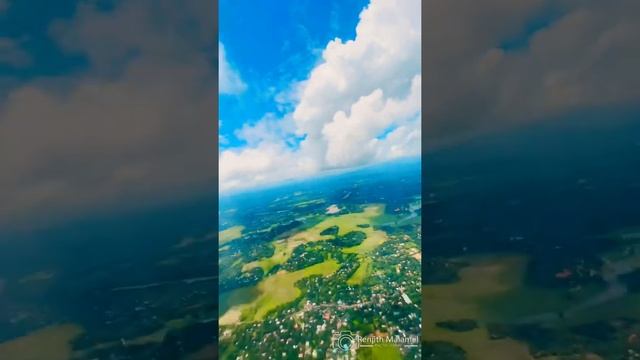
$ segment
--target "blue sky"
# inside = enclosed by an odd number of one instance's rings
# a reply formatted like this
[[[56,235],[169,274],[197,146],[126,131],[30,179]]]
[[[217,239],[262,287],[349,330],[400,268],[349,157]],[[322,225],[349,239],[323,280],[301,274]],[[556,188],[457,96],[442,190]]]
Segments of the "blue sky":
[[[215,109],[212,105],[217,75],[212,1],[138,0],[0,0],[0,164],[0,225],[16,221],[32,224],[35,217],[70,216],[124,203],[210,191],[218,170],[211,166],[218,156],[220,190],[235,190],[420,154],[422,132],[427,138],[425,146],[436,147],[492,131],[559,116],[568,111],[605,107],[636,106],[640,100],[640,79],[637,75],[640,37],[640,4],[637,0],[569,2],[559,5],[533,0],[513,2],[465,0],[466,7],[447,0],[428,2],[440,11],[426,11],[421,19],[421,0],[305,0],[276,1],[221,0],[219,16],[220,38],[237,78],[231,77],[238,91],[221,96],[222,133],[231,142],[215,153]],[[426,101],[422,126],[421,84],[424,88]],[[421,83],[423,59],[429,81]]]
[[[234,131],[248,123],[254,123],[268,113],[273,113],[280,117],[285,113],[273,98],[279,93],[286,90],[293,82],[305,79],[312,67],[319,61],[320,52],[328,42],[336,37],[346,40],[354,38],[358,15],[369,1],[363,0],[329,0],[325,1],[291,0],[277,2],[240,0],[222,0],[219,4],[219,39],[224,46],[228,62],[232,65],[246,85],[246,90],[239,94],[230,95],[220,94],[219,118],[223,123],[219,133],[230,142],[221,144],[221,148],[237,146],[245,143],[234,136]],[[245,11],[249,7],[253,11]]]
[[[420,112],[420,0],[371,0],[295,1],[263,2],[222,0],[220,4],[219,46],[220,124],[220,191],[243,189],[313,175],[323,171],[349,168],[419,154]]]

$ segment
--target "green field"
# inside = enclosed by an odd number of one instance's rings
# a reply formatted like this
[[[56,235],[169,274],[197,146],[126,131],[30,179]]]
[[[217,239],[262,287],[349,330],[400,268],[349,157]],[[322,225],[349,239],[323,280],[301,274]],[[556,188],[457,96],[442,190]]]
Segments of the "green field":
[[[486,328],[481,326],[472,331],[462,332],[455,332],[435,326],[437,322],[464,318],[480,320],[485,320],[484,311],[481,305],[484,301],[498,297],[508,292],[519,284],[522,269],[525,263],[524,259],[520,257],[507,257],[496,259],[476,259],[471,261],[471,266],[465,268],[460,271],[461,280],[453,284],[439,285],[423,285],[422,300],[423,308],[428,309],[423,316],[423,341],[444,341],[460,346],[466,351],[468,360],[492,360],[497,359],[528,360],[532,359],[525,344],[509,339],[491,340]]]
[[[0,359],[23,360],[50,359],[48,360],[67,360],[71,358],[72,354],[72,340],[81,335],[84,331],[80,326],[73,324],[61,324],[47,327],[33,332],[26,335],[0,344]]]
[[[347,284],[352,286],[356,285],[360,285],[364,282],[365,278],[369,275],[371,266],[371,258],[365,257],[360,258],[360,265],[350,278],[347,280]]]
[[[244,226],[234,226],[232,227],[219,232],[219,246],[222,246],[227,243],[241,237],[242,235],[242,231],[244,230]]]
[[[376,345],[376,346],[358,349],[357,355],[357,359],[360,360],[382,359],[387,360],[399,360],[403,359],[403,355],[397,346],[393,345]]]
[[[471,265],[460,270],[460,281],[451,284],[423,286],[423,305],[425,309],[432,309],[423,315],[423,339],[427,341],[445,341],[459,346],[466,351],[468,360],[490,360],[499,358],[518,359],[532,359],[527,344],[507,338],[492,341],[485,326],[489,322],[516,322],[532,315],[553,314],[566,310],[583,299],[589,298],[601,290],[594,287],[584,287],[570,299],[565,292],[555,289],[537,288],[524,285],[523,280],[528,258],[521,256],[486,256],[460,258]],[[619,299],[617,304],[606,305],[607,311],[604,315],[591,308],[583,314],[575,314],[569,319],[564,320],[566,325],[583,323],[587,320],[605,319],[614,314],[629,315],[629,309],[637,306],[637,302],[624,304],[629,297]],[[436,326],[436,322],[471,318],[481,325],[474,330],[463,332],[456,332]]]
[[[295,286],[296,282],[304,278],[316,275],[327,276],[337,271],[339,267],[339,263],[334,260],[330,259],[321,263],[293,272],[288,272],[283,270],[262,280],[258,285],[258,289],[261,293],[255,300],[247,304],[238,305],[233,307],[219,319],[219,325],[230,325],[242,321],[246,321],[250,322],[262,320],[268,312],[275,309],[281,305],[288,303],[296,299],[302,294],[300,289]]]
[[[336,216],[331,216],[327,217],[319,223],[306,230],[297,233],[288,238],[272,242],[274,249],[274,254],[269,258],[262,259],[247,263],[243,266],[242,271],[248,271],[259,266],[266,273],[276,265],[285,263],[291,256],[295,248],[300,245],[312,242],[326,240],[331,240],[333,236],[319,234],[326,229],[337,225],[339,230],[337,235],[342,236],[353,231],[361,231],[366,234],[366,238],[360,245],[345,249],[344,253],[351,253],[364,254],[371,251],[384,242],[387,238],[385,232],[373,230],[371,227],[364,228],[358,227],[358,225],[371,224],[373,219],[383,214],[384,210],[384,205],[370,205],[365,208],[363,212],[352,213]]]
[[[274,249],[274,253],[272,257],[254,261],[246,264],[242,266],[242,271],[248,271],[254,268],[258,267],[262,268],[265,274],[269,272],[275,265],[281,264],[287,261],[290,257],[293,250],[290,248],[290,244],[284,240],[282,241],[277,241],[273,243]]]
[[[381,231],[371,230],[371,228],[364,228],[366,229],[361,229],[367,236],[362,243],[356,246],[351,247],[343,249],[343,252],[348,253],[354,253],[364,255],[374,250],[381,245],[387,240],[387,236],[385,232]]]

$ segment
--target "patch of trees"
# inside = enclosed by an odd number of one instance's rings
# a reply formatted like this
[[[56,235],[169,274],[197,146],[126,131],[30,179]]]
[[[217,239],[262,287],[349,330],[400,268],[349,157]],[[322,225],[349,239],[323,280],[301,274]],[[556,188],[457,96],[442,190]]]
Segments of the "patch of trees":
[[[339,230],[339,227],[334,225],[320,232],[320,235],[326,236],[327,235],[333,236],[338,234]]]
[[[448,342],[440,341],[426,341],[422,343],[422,352],[423,358],[437,360],[467,360],[466,352],[460,347],[454,344]]]
[[[219,280],[219,291],[223,292],[247,286],[253,285],[260,281],[263,276],[263,272],[262,268],[256,267],[246,272],[242,272],[238,273],[236,277],[221,277]]]
[[[619,276],[620,280],[625,284],[630,292],[639,292],[640,290],[640,269],[637,269],[629,273]]]
[[[436,322],[436,326],[453,331],[458,332],[465,332],[470,331],[475,329],[479,326],[476,321],[472,319],[461,319],[457,320],[451,320]]]
[[[282,269],[289,271],[295,271],[323,262],[325,259],[323,252],[319,251],[315,245],[307,244],[303,244],[296,247],[293,252],[290,258],[286,263],[282,265]]]
[[[445,284],[454,283],[460,280],[459,274],[459,270],[469,265],[468,264],[460,261],[452,261],[440,258],[430,258],[422,261],[422,280],[423,284]]]
[[[616,332],[616,328],[608,322],[604,321],[597,321],[588,323],[575,326],[570,329],[573,333],[581,336],[596,340],[605,341],[614,339]]]
[[[297,220],[294,220],[290,222],[285,224],[281,224],[275,225],[268,231],[268,235],[272,240],[282,236],[291,231],[297,228],[303,224],[302,222]]]
[[[358,245],[362,243],[366,237],[366,233],[359,231],[352,231],[342,236],[337,236],[332,240],[334,244],[343,247],[350,247]]]
[[[576,354],[576,338],[570,332],[560,329],[545,326],[538,324],[521,324],[517,325],[499,324],[488,324],[487,329],[491,339],[499,339],[508,337],[528,344],[532,355],[536,358],[548,356],[570,356]]]
[[[257,244],[251,248],[251,250],[246,252],[245,262],[250,262],[261,259],[265,258],[269,258],[273,256],[275,251],[274,246],[270,243],[260,243],[262,244]]]

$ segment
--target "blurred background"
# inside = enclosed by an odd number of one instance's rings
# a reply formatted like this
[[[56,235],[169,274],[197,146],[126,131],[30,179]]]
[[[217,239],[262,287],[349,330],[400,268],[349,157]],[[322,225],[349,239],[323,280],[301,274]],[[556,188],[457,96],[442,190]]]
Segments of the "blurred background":
[[[423,325],[424,355],[440,359],[599,359],[638,358],[640,322],[638,303],[640,202],[640,64],[640,4],[633,1],[446,1],[432,0],[424,2],[423,37],[423,88],[423,194],[424,198]]]
[[[210,1],[139,0],[127,1],[2,1],[0,10],[0,359],[44,359],[213,358],[215,354],[217,284],[216,243],[217,165],[217,32],[216,2]]]

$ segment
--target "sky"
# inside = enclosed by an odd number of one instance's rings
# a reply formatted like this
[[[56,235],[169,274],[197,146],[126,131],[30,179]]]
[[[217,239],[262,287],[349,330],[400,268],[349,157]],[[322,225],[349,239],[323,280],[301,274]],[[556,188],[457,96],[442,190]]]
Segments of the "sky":
[[[560,121],[574,113],[607,108],[612,109],[610,117],[615,117],[616,109],[623,107],[640,109],[640,45],[640,2],[633,0],[600,1],[596,0],[530,0],[514,1],[494,0],[474,1],[424,0],[425,9],[423,45],[424,51],[423,67],[425,71],[423,111],[424,150],[455,144],[488,133],[526,126],[532,122],[547,121]],[[601,121],[606,122],[608,117],[604,115]]]
[[[220,105],[219,115],[220,127],[220,192],[241,190],[297,178],[313,176],[324,171],[351,168],[420,154],[420,97],[421,79],[420,56],[420,0],[324,1],[279,1],[277,7],[268,2],[220,1],[219,63]]]
[[[221,128],[223,133],[231,143],[222,145],[239,144],[232,131],[239,128],[245,123],[254,123],[268,112],[282,114],[274,98],[278,93],[283,91],[294,81],[298,81],[306,77],[313,66],[320,59],[322,47],[335,37],[350,39],[354,37],[359,13],[366,4],[366,0],[301,1],[280,1],[277,6],[265,1],[223,1],[219,2],[220,20],[219,28],[220,48],[220,89],[222,93],[219,111],[220,115],[228,126]],[[245,10],[252,7],[250,12]]]
[[[213,0],[59,0],[0,0],[0,230],[13,226],[31,227],[127,204],[142,204],[214,192],[219,179],[220,190],[230,192],[295,178],[419,154],[423,135],[422,151],[458,143],[489,133],[543,121],[562,121],[565,114],[595,109],[605,123],[621,108],[640,108],[640,3],[636,0],[480,0],[325,0],[256,1],[220,0],[219,24],[215,23]],[[220,103],[219,115],[215,106],[216,96]]]

